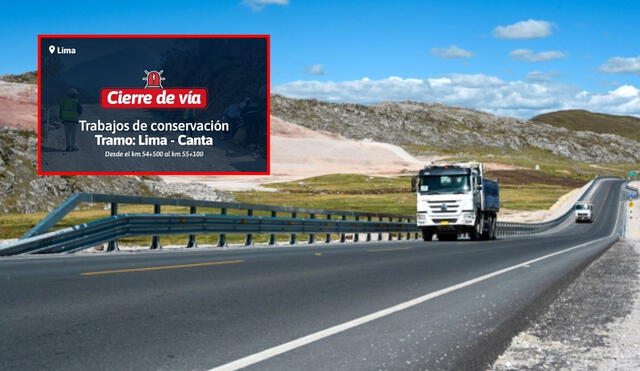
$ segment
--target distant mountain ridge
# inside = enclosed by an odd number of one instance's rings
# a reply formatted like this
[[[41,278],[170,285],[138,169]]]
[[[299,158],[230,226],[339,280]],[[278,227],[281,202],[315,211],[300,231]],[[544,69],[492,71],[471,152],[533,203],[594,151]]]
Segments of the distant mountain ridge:
[[[316,130],[322,130],[339,134],[352,139],[369,139],[399,145],[414,152],[420,152],[420,148],[430,148],[436,151],[462,151],[475,148],[487,148],[493,151],[520,151],[530,148],[540,149],[574,161],[600,163],[634,163],[640,160],[639,142],[616,134],[579,131],[535,121],[498,116],[476,110],[430,103],[408,102],[386,102],[370,105],[324,102],[313,99],[295,99],[273,94],[271,101],[271,111],[274,116]]]
[[[623,116],[600,113],[596,113],[585,110],[564,110],[538,115],[530,119],[531,121],[543,123],[558,127],[563,127],[572,130],[576,130],[589,131],[597,133],[601,133],[616,134],[636,141],[640,141],[640,118],[632,116]]]

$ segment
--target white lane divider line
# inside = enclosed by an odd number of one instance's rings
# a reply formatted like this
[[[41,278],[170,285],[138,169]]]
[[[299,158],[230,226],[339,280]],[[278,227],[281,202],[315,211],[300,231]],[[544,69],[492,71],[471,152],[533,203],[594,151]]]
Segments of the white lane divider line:
[[[562,250],[490,273],[428,294],[358,318],[305,336],[294,340],[265,350],[239,359],[212,369],[209,371],[228,371],[241,369],[314,342],[345,331],[375,320],[409,308],[446,294],[472,285],[522,267],[528,266],[534,263],[589,245],[611,238],[611,234],[609,236],[595,240]]]

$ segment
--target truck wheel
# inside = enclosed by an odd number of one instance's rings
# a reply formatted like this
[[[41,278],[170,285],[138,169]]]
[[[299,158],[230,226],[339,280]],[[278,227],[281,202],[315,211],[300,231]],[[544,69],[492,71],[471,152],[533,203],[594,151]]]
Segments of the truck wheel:
[[[477,241],[481,239],[483,235],[483,232],[482,234],[484,220],[481,214],[478,214],[477,218],[476,216],[476,221],[474,225],[472,230],[469,232],[469,236],[472,241]]]
[[[492,219],[491,238],[491,240],[496,240],[497,238],[497,218],[494,216]]]
[[[422,237],[425,242],[432,241],[434,232],[428,230],[425,228],[423,229],[422,230]]]
[[[494,233],[493,230],[495,226],[495,217],[491,215],[489,215],[486,221],[488,225],[487,230],[485,233],[484,230],[481,234],[481,239],[484,240],[491,240]]]

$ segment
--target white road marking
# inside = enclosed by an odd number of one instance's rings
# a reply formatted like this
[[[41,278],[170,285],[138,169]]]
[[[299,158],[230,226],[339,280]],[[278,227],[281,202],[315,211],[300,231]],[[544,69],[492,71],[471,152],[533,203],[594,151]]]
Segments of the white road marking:
[[[239,359],[212,369],[210,371],[223,371],[237,370],[257,363],[306,345],[350,329],[375,320],[412,307],[438,297],[519,268],[528,266],[534,263],[589,245],[611,238],[613,234],[611,235],[556,252],[512,266],[451,286],[370,314],[305,336],[294,340],[265,350]]]

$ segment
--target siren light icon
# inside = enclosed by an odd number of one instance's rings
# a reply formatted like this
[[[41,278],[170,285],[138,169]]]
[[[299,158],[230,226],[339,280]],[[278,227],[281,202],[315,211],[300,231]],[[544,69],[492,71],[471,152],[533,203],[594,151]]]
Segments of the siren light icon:
[[[162,81],[166,80],[166,78],[161,76],[163,72],[163,70],[157,71],[149,71],[145,70],[144,73],[145,71],[146,76],[141,79],[147,82],[145,88],[158,88],[162,89],[163,88],[162,83]]]

